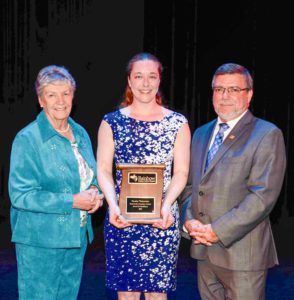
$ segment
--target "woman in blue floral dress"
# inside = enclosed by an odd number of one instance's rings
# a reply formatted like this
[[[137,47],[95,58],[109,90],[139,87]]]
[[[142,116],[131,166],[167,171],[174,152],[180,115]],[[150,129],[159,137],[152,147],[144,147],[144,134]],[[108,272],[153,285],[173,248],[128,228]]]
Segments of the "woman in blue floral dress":
[[[128,83],[121,109],[105,115],[98,132],[98,147],[97,154],[99,183],[109,205],[108,213],[106,217],[104,230],[106,250],[106,287],[118,292],[118,299],[140,299],[140,294],[144,293],[146,299],[167,299],[167,292],[176,290],[176,268],[180,238],[178,205],[176,199],[185,186],[188,174],[190,152],[190,131],[186,118],[182,115],[167,109],[163,107],[159,91],[162,70],[162,66],[158,59],[149,53],[140,53],[133,57],[127,66]],[[165,164],[163,201],[161,211],[161,220],[150,225],[136,224],[130,224],[121,214],[118,203],[121,181],[121,171],[117,171],[115,184],[113,178],[113,159],[116,164],[122,163],[143,164]]]

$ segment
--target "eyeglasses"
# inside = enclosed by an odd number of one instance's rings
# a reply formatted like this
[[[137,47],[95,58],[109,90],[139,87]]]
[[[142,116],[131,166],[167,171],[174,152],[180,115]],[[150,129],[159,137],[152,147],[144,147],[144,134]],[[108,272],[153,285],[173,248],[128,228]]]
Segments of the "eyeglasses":
[[[239,94],[241,92],[246,90],[247,91],[251,89],[249,88],[242,88],[244,89],[237,87],[230,87],[226,88],[222,87],[213,87],[212,89],[214,93],[222,95],[226,90],[228,94],[235,95]]]

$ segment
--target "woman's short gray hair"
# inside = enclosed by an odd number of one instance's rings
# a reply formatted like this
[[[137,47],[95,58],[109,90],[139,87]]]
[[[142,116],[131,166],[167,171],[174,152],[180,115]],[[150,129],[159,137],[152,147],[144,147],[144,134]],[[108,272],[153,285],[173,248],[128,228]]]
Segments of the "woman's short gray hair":
[[[55,82],[64,82],[70,85],[71,86],[73,91],[77,90],[76,89],[76,83],[73,77],[65,67],[61,66],[54,65],[50,65],[41,69],[38,74],[35,83],[35,89],[38,96],[42,94],[44,87]]]

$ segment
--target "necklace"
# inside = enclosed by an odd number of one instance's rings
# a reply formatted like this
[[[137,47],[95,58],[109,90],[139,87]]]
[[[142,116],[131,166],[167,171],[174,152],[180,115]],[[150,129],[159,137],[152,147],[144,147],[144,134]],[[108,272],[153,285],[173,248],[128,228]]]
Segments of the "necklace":
[[[69,131],[70,127],[69,123],[67,127],[65,130],[61,130],[55,129],[57,132],[61,133],[65,133]]]

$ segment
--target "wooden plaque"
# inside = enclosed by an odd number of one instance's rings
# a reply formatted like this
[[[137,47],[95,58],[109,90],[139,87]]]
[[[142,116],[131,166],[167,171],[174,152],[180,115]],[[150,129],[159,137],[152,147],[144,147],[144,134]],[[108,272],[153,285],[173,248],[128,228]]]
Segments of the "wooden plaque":
[[[122,214],[130,224],[131,223],[150,224],[161,219],[160,213],[162,201],[164,177],[163,174],[165,168],[165,164],[152,165],[144,164],[118,164],[116,168],[122,171],[122,181],[119,199],[119,205]]]

